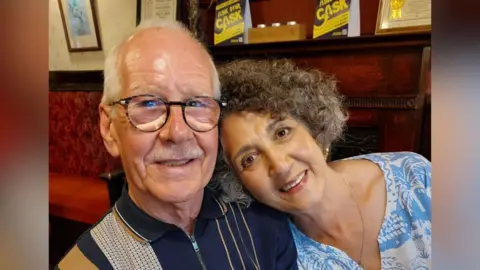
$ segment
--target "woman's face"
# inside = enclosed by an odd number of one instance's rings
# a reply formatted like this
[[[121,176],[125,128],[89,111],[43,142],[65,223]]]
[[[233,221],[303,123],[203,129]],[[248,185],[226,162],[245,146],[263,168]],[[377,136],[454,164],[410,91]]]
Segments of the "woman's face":
[[[273,118],[268,114],[248,112],[229,114],[222,122],[221,140],[225,155],[230,164],[243,184],[257,200],[274,208],[292,214],[305,211],[321,199],[324,184],[323,177],[327,165],[322,151],[306,128],[291,117],[281,118]]]

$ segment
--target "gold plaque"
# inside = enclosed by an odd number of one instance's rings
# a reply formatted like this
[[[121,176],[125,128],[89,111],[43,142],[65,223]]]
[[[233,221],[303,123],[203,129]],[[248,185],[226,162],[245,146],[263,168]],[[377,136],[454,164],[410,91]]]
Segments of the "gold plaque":
[[[380,0],[379,4],[376,29],[375,34],[392,34],[401,33],[424,32],[429,32],[431,29],[431,0]]]

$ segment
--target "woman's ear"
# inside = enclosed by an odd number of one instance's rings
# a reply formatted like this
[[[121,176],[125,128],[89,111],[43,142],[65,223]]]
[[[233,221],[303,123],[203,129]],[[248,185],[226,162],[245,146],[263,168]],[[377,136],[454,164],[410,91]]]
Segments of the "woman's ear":
[[[100,117],[99,122],[100,132],[104,142],[105,147],[106,147],[108,152],[114,157],[118,157],[120,155],[119,151],[119,147],[117,139],[118,137],[110,116],[110,108],[105,105],[101,104],[99,106],[99,115]]]

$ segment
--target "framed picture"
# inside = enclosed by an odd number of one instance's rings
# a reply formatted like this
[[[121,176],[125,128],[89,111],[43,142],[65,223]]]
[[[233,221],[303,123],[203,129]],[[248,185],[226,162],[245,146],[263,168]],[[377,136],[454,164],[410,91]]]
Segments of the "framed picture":
[[[100,51],[102,48],[97,19],[97,16],[93,0],[58,0],[61,15],[65,34],[69,52],[96,51]]]
[[[431,0],[380,0],[379,4],[376,29],[375,34],[379,35],[386,34],[411,33],[416,32],[427,32],[431,31]]]
[[[149,19],[155,17],[174,21],[177,20],[181,21],[181,0],[137,0],[137,5],[136,24],[138,25],[142,20]]]

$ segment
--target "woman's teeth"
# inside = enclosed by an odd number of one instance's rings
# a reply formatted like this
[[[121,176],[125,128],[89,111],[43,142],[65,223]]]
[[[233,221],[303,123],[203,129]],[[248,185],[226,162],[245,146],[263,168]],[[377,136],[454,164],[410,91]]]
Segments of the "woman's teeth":
[[[298,175],[294,181],[291,181],[285,185],[281,188],[281,191],[286,192],[288,191],[299,184],[303,179],[306,174],[306,171],[305,171]]]

